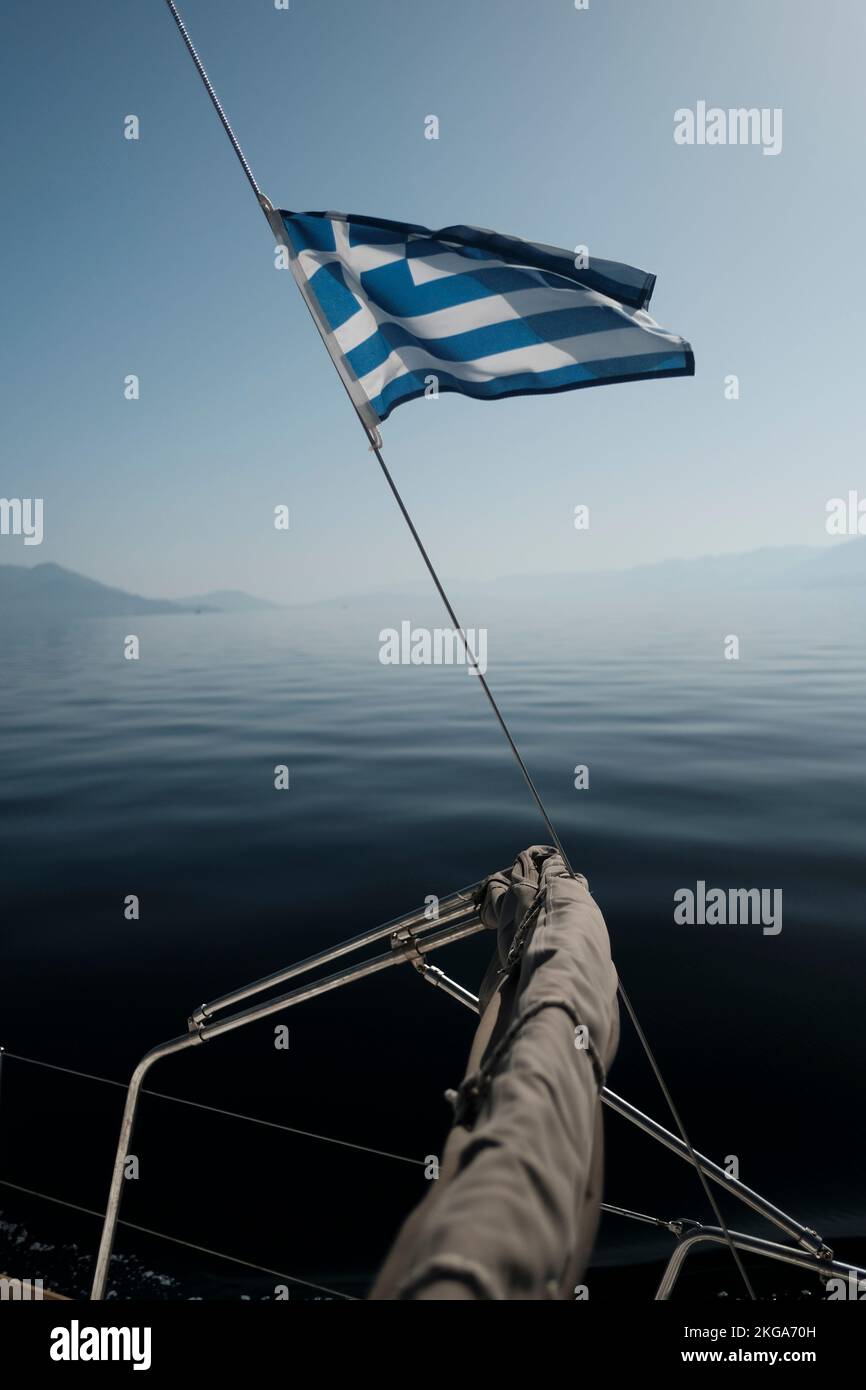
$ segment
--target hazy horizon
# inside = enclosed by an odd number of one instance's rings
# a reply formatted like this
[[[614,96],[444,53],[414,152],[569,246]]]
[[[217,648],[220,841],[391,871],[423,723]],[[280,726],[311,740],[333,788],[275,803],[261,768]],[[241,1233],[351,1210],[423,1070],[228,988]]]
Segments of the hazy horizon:
[[[744,551],[713,552],[698,556],[674,555],[632,565],[564,571],[554,570],[512,570],[481,576],[452,575],[447,581],[455,586],[473,588],[525,581],[564,580],[572,577],[611,578],[683,565],[697,568],[701,566],[759,557],[782,557],[793,555],[822,556],[835,547],[829,539],[828,544],[821,546],[788,545],[766,546]],[[265,605],[291,607],[299,605],[343,600],[347,598],[410,590],[437,599],[427,575],[408,576],[399,581],[354,590],[351,594],[344,590],[298,601],[287,597],[239,589],[223,584],[213,589],[199,589],[187,592],[140,593],[123,584],[111,585],[96,575],[51,561],[35,559],[26,563],[3,561],[0,568],[36,569],[42,565],[55,566],[74,576],[108,588],[115,588],[131,596],[176,603],[215,598],[219,595],[242,594],[260,601]],[[835,546],[854,544],[865,539],[858,537],[835,542]],[[866,556],[866,544],[861,552]]]

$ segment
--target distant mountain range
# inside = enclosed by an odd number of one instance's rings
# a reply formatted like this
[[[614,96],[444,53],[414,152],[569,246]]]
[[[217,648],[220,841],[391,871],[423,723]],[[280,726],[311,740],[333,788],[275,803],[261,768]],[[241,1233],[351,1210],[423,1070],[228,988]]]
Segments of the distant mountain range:
[[[613,595],[618,592],[723,593],[742,590],[852,588],[866,587],[866,538],[856,538],[825,546],[766,547],[748,552],[666,560],[619,570],[578,569],[565,573],[508,574],[491,579],[468,579],[459,581],[460,599],[565,599],[578,593],[581,597]],[[347,606],[394,596],[394,587],[366,593],[323,600],[322,604]],[[399,585],[400,597],[411,598],[433,593],[428,579],[422,577]]]
[[[778,587],[807,588],[866,584],[866,538],[857,538],[822,547],[795,546],[789,547],[767,547],[744,553],[701,557],[697,559],[675,559],[638,567],[620,574],[621,578],[660,588],[677,587],[697,582],[701,587],[755,588]],[[614,579],[614,572],[609,572],[607,578]]]
[[[101,583],[53,563],[43,563],[32,566],[0,565],[0,612],[31,612],[36,616],[49,614],[73,617],[130,616],[157,614],[236,612],[276,608],[274,604],[239,591],[224,590],[172,600],[146,598]]]
[[[534,598],[555,595],[563,598],[576,591],[584,595],[632,590],[686,593],[778,588],[805,589],[866,587],[866,538],[857,538],[822,547],[769,547],[743,553],[668,560],[624,570],[577,570],[567,573],[505,575],[496,579],[460,581],[462,595]],[[218,590],[172,600],[147,598],[102,584],[52,562],[32,566],[0,565],[0,613],[88,617],[151,614],[236,612],[275,609],[281,606],[237,590]],[[394,589],[383,590],[320,601],[344,606],[394,593]],[[430,591],[426,579],[399,585],[400,594],[419,595]]]
[[[622,570],[581,571],[567,576],[512,576],[497,582],[497,588],[522,587],[522,592],[533,592],[527,585],[537,585],[539,592],[549,592],[557,581],[603,588],[640,588],[644,590],[718,591],[777,588],[808,589],[828,587],[857,587],[866,584],[866,538],[857,538],[822,547],[797,546],[770,547],[734,554],[711,555],[687,559],[671,559]]]

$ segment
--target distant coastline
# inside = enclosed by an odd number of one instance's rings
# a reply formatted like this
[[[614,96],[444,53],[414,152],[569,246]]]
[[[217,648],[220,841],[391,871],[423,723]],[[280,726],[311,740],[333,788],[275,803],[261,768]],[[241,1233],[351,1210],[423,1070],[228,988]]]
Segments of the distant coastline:
[[[172,600],[148,598],[105,584],[53,563],[43,563],[32,566],[0,565],[0,613],[23,612],[37,616],[47,613],[80,617],[105,617],[163,614],[241,612],[276,609],[279,605],[238,590],[218,590]]]
[[[857,589],[866,586],[866,536],[828,546],[766,547],[748,552],[666,560],[622,570],[577,570],[565,573],[504,575],[493,579],[460,581],[461,591],[472,596],[541,598],[580,591],[588,593],[625,591],[660,592],[720,592],[759,589]],[[400,592],[409,596],[427,593],[427,581],[421,576],[416,582],[287,605],[257,597],[241,590],[221,589],[170,599],[148,598],[101,582],[49,561],[31,566],[0,564],[0,613],[51,614],[83,617],[126,616],[145,614],[233,613],[348,604]]]

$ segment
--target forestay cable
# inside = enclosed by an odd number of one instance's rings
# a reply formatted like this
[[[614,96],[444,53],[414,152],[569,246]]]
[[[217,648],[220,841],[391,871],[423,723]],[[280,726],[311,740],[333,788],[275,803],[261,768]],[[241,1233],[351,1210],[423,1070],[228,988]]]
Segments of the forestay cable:
[[[481,672],[458,618],[383,457],[378,432],[369,430],[350,395],[350,400],[383,474],[451,620],[462,641],[467,658],[474,670],[555,846],[571,876],[576,877],[575,872],[512,734],[485,677]],[[694,1150],[649,1042],[619,977],[618,992],[647,1058],[721,1230],[751,1299],[755,1300],[755,1293],[714,1195],[696,1157]],[[271,224],[274,209],[260,189],[173,0],[165,0],[259,204]],[[322,337],[322,331],[305,295],[304,300]]]

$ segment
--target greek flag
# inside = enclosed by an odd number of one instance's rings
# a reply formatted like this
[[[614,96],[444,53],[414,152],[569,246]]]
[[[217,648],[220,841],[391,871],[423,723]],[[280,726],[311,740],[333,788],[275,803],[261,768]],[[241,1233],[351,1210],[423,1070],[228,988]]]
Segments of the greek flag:
[[[335,213],[269,213],[273,230],[288,252],[292,271],[364,424],[374,429],[402,402],[439,392],[454,392],[485,400],[651,378],[694,374],[694,357],[687,341],[661,328],[646,312],[656,276],[592,257],[584,269],[568,251],[461,225],[434,232],[417,225]]]

